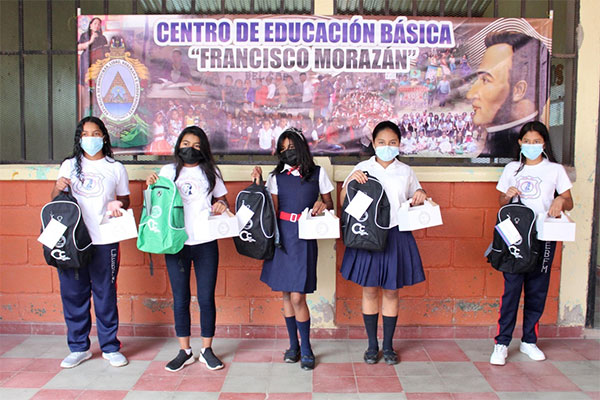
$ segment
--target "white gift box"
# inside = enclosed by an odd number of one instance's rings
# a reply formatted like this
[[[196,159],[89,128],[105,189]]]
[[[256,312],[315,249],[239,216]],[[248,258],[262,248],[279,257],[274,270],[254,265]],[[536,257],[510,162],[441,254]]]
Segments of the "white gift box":
[[[122,216],[118,217],[112,217],[108,211],[104,216],[99,226],[100,239],[102,243],[114,243],[138,237],[137,226],[132,208],[124,211],[124,209],[120,209]]]
[[[307,240],[314,239],[336,239],[340,237],[340,225],[339,218],[334,214],[332,210],[325,210],[323,214],[314,216],[311,215],[312,211],[306,208],[299,217],[298,224],[299,238]]]
[[[536,220],[537,238],[543,241],[575,241],[576,225],[574,221],[567,215],[561,212],[561,217],[556,218],[549,216],[545,213],[539,213]]]
[[[410,207],[410,199],[402,204],[398,212],[398,229],[401,231],[412,231],[440,225],[443,224],[439,205],[434,202],[429,198],[422,205]]]
[[[199,217],[194,219],[193,229],[195,238],[201,240],[212,240],[238,236],[240,231],[238,220],[236,216],[228,210],[224,213],[220,215],[210,215],[210,210],[206,209],[201,212]]]

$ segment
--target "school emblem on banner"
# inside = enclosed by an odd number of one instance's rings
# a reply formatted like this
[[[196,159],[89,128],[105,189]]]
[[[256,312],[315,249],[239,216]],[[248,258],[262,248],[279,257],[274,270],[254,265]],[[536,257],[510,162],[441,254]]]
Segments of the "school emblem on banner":
[[[94,95],[97,105],[100,110],[110,132],[121,132],[118,136],[111,135],[111,141],[113,145],[121,147],[133,147],[147,144],[148,124],[138,115],[140,111],[139,107],[143,91],[147,86],[149,78],[149,72],[147,67],[137,59],[131,57],[131,53],[125,50],[124,40],[119,36],[114,36],[110,42],[109,52],[105,53],[106,57],[95,62],[89,69],[87,78],[91,79],[93,83]]]
[[[106,58],[97,61],[90,67],[89,76],[95,83],[95,95],[98,106],[104,115],[111,120],[117,122],[129,120],[136,112],[141,97],[142,81],[148,79],[148,69],[139,61],[130,57],[130,53],[125,51],[123,40],[114,36],[110,44],[109,53],[106,53]]]

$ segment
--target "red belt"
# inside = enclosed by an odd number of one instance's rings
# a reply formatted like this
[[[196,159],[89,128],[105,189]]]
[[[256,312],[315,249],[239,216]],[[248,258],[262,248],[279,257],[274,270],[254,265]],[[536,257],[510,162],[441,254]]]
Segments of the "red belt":
[[[284,211],[280,211],[279,214],[279,219],[292,222],[297,222],[297,221],[300,216],[300,214],[294,213],[289,213]]]

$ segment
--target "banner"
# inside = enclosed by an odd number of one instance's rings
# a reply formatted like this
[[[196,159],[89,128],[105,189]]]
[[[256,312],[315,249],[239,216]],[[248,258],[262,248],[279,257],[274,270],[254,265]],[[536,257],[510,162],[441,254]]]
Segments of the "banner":
[[[550,64],[552,19],[508,19],[407,17],[229,16],[214,18],[185,15],[108,15],[78,17],[79,115],[95,115],[106,121],[116,153],[170,155],[178,135],[185,126],[198,125],[207,133],[214,154],[274,154],[278,136],[287,126],[301,128],[314,154],[333,155],[372,154],[371,131],[382,120],[394,120],[402,130],[401,154],[417,157],[513,157],[518,153],[517,136],[521,125],[535,118],[547,123],[548,81]]]

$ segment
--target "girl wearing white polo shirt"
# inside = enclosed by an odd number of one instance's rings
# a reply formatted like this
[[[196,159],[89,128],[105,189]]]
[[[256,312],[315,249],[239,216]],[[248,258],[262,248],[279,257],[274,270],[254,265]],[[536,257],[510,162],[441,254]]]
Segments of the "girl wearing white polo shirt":
[[[548,131],[545,125],[537,120],[525,124],[521,129],[518,141],[520,148],[520,161],[509,162],[505,167],[496,188],[500,193],[499,201],[501,206],[510,202],[514,196],[519,196],[524,205],[534,210],[536,214],[545,213],[553,217],[559,217],[562,211],[573,209],[573,201],[570,190],[572,185],[563,166],[552,161],[553,159]],[[550,271],[557,242],[545,241],[543,245],[544,251],[537,267],[529,273],[516,274],[504,272],[504,291],[501,302],[498,324],[498,329],[493,352],[489,362],[494,365],[504,365],[508,354],[508,348],[516,322],[521,294],[524,290],[523,331],[520,347],[520,351],[536,361],[545,360],[545,354],[537,347],[538,323],[543,313],[549,285]]]
[[[383,356],[386,363],[395,365],[398,361],[398,354],[393,350],[392,341],[398,316],[398,289],[424,281],[425,277],[418,248],[411,232],[400,232],[397,227],[397,213],[402,203],[411,198],[413,206],[423,204],[426,196],[413,170],[407,165],[397,160],[401,138],[400,130],[396,124],[390,121],[382,121],[373,130],[373,144],[376,155],[356,165],[345,181],[341,193],[341,198],[345,197],[347,185],[352,179],[362,184],[367,182],[366,172],[375,177],[381,182],[390,203],[390,227],[385,250],[381,252],[350,248],[346,248],[340,272],[344,278],[363,286],[362,307],[363,317],[368,338],[368,347],[364,354],[364,361],[370,365],[379,361],[379,349],[377,337],[378,307],[379,288],[383,291],[382,310],[384,334],[383,341]]]
[[[159,175],[174,181],[183,200],[185,225],[188,238],[182,250],[176,254],[166,254],[165,258],[174,300],[175,331],[181,348],[177,356],[166,365],[165,369],[174,372],[195,361],[190,344],[191,327],[190,312],[190,283],[191,267],[193,262],[197,286],[197,298],[200,309],[202,347],[199,358],[210,370],[223,369],[223,364],[211,349],[215,328],[216,317],[215,292],[219,255],[217,241],[197,238],[193,228],[193,222],[203,210],[210,209],[213,214],[221,214],[229,208],[225,196],[227,192],[220,172],[213,158],[207,136],[203,130],[196,126],[187,126],[180,134],[174,148],[175,163],[166,165],[160,171]],[[146,183],[151,186],[159,177],[154,173],[148,177]]]
[[[103,122],[95,117],[86,117],[79,122],[76,128],[73,155],[61,164],[57,181],[51,195],[52,199],[60,192],[70,188],[82,211],[83,220],[92,240],[94,251],[91,262],[78,270],[68,269],[59,270],[60,290],[64,316],[67,327],[68,345],[71,352],[61,363],[62,368],[71,368],[92,357],[89,336],[92,323],[90,312],[90,298],[93,294],[98,339],[103,357],[116,367],[127,365],[128,361],[119,351],[121,344],[117,337],[117,332],[119,323],[117,306],[116,281],[119,265],[119,244],[103,241],[99,232],[99,225],[107,211],[112,211],[113,217],[122,215],[116,208],[128,208],[130,202],[127,172],[122,164],[114,160],[108,132]]]

